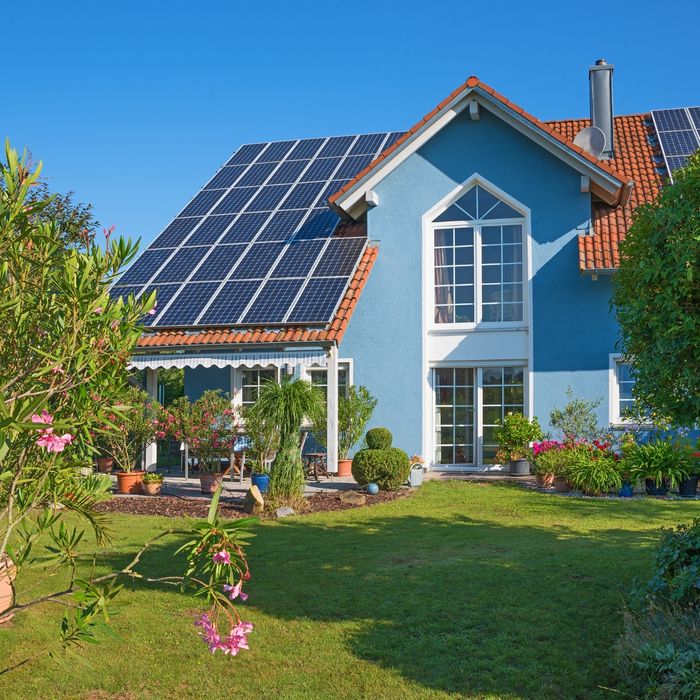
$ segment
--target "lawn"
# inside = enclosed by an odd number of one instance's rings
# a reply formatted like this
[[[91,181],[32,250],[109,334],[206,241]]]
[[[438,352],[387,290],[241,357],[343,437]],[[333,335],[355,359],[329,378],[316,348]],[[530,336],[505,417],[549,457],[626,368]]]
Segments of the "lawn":
[[[252,574],[246,617],[255,623],[250,650],[233,659],[209,655],[192,628],[196,601],[175,591],[130,584],[113,623],[120,637],[87,649],[89,665],[64,667],[47,658],[0,677],[0,698],[159,698],[170,697],[239,698],[612,698],[618,695],[602,688],[618,683],[610,667],[611,649],[620,630],[622,604],[635,577],[647,576],[659,528],[700,516],[700,503],[646,499],[631,502],[554,497],[507,486],[431,481],[412,497],[371,508],[262,522],[250,551]],[[55,634],[60,609],[48,605],[16,621],[12,630],[0,629],[0,657],[4,665],[26,657]],[[141,542],[174,522],[165,518],[113,515],[115,541],[98,564],[123,566]],[[147,569],[157,575],[178,572],[173,554],[180,540],[171,536],[143,558]]]

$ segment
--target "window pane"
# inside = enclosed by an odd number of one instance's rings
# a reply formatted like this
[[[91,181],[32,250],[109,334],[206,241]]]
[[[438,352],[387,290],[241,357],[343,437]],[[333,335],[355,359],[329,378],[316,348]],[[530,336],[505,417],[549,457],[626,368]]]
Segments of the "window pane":
[[[473,305],[456,305],[455,308],[455,321],[458,323],[474,323],[474,314]]]
[[[501,320],[505,322],[515,322],[523,320],[523,307],[521,303],[513,304],[504,303],[502,311],[502,316]]]
[[[503,373],[502,368],[485,368],[483,371],[483,381],[482,379],[484,385],[501,385]]]
[[[469,284],[473,283],[473,267],[471,266],[455,267],[455,284]]]
[[[502,266],[503,274],[503,282],[505,283],[522,282],[522,266],[519,264],[506,264]]]
[[[482,299],[485,304],[494,303],[500,303],[501,299],[501,284],[483,284],[482,287]]]
[[[453,306],[439,306],[435,308],[435,323],[452,323],[454,318],[453,310]]]
[[[436,412],[437,420],[437,425],[441,426],[450,425],[454,425],[454,409],[451,407],[438,407]]]
[[[455,248],[455,264],[460,265],[473,265],[474,253],[472,247],[463,247],[461,248]]]
[[[452,368],[439,368],[434,370],[436,382],[437,385],[452,386],[453,382],[454,372]]]
[[[501,246],[482,246],[482,264],[500,264],[501,260]]]
[[[443,266],[448,266],[453,264],[454,260],[453,248],[436,248],[434,252],[434,262],[436,267]]]
[[[504,367],[503,369],[504,383],[514,385],[522,385],[524,380],[524,367]]]
[[[435,285],[449,285],[453,284],[454,280],[454,268],[450,267],[435,268]]]
[[[470,227],[465,228],[459,228],[454,230],[454,242],[456,246],[473,246],[473,235],[474,229]]]
[[[502,296],[504,302],[522,302],[522,285],[514,284],[504,284],[502,290],[503,288],[503,298]]]
[[[458,368],[454,370],[455,384],[461,386],[466,386],[473,387],[473,369],[469,368]]]
[[[503,244],[511,243],[522,243],[522,226],[518,225],[506,225],[502,227]]]
[[[438,305],[446,305],[452,303],[453,299],[452,294],[453,287],[449,286],[445,286],[441,287],[435,287],[435,303]]]
[[[484,265],[482,268],[482,283],[501,283],[501,265]]]
[[[436,401],[437,405],[443,405],[448,406],[452,404],[453,398],[453,387],[436,387]]]
[[[436,413],[435,435],[436,439],[436,460],[443,465],[474,463],[473,442],[474,411],[473,406],[473,388],[474,370],[470,368],[439,368],[434,370]],[[448,406],[440,405],[449,401]]]
[[[474,289],[472,285],[466,286],[455,286],[455,302],[458,304],[472,304],[474,295]]]
[[[500,404],[502,397],[502,391],[500,386],[484,386],[483,391],[483,401],[484,405]]]
[[[482,245],[501,245],[501,226],[483,226],[481,230],[481,237]]]
[[[509,263],[522,262],[522,245],[507,245],[503,246],[503,263]]]
[[[437,229],[434,233],[434,242],[435,246],[452,246],[453,242],[453,229]]]
[[[482,320],[485,322],[496,322],[501,321],[501,308],[499,304],[484,304],[482,310]]]

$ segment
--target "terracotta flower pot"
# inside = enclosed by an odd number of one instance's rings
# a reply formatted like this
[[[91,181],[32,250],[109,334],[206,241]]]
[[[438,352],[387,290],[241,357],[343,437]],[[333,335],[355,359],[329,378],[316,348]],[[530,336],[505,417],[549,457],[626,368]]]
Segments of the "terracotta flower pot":
[[[347,477],[352,475],[351,467],[352,467],[352,459],[345,459],[343,460],[338,460],[338,470],[337,477]]]
[[[12,619],[13,613],[3,614],[12,604],[12,584],[16,575],[16,569],[14,564],[8,556],[4,555],[0,562],[0,625],[7,622]]]
[[[206,494],[211,494],[215,493],[222,481],[225,473],[217,472],[215,473],[203,473],[199,474],[201,493]]]
[[[570,484],[566,478],[559,477],[555,477],[554,482],[554,486],[557,492],[561,493],[565,493],[569,492],[570,488]]]
[[[147,495],[154,496],[160,495],[161,490],[163,483],[162,481],[160,482],[143,482],[142,486],[143,488],[143,493]]]
[[[142,494],[143,478],[145,472],[140,470],[134,470],[127,472],[117,472],[118,489],[118,493],[123,494]]]
[[[97,461],[97,468],[100,473],[108,473],[112,471],[114,464],[113,458],[109,457],[98,457],[96,461]]]
[[[541,488],[553,488],[555,479],[554,474],[547,474],[537,473],[535,476],[536,485]]]

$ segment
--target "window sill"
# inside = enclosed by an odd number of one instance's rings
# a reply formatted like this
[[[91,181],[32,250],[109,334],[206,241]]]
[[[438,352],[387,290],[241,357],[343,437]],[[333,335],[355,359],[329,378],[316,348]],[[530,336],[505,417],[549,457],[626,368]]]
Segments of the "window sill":
[[[503,323],[457,324],[449,324],[431,325],[428,329],[428,334],[461,334],[477,332],[486,332],[529,331],[529,326],[525,323]]]

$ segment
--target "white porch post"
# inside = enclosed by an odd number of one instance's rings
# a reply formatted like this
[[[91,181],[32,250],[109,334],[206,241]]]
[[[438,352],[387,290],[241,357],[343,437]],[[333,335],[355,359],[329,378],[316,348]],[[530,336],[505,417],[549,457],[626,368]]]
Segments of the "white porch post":
[[[157,369],[146,368],[145,373],[145,378],[146,390],[150,398],[157,401],[158,395]],[[157,442],[151,442],[146,445],[145,452],[145,467],[146,471],[156,471],[157,465]]]
[[[338,388],[338,348],[334,345],[329,349],[327,365],[327,466],[329,473],[337,473],[338,469],[338,397],[339,393]]]

